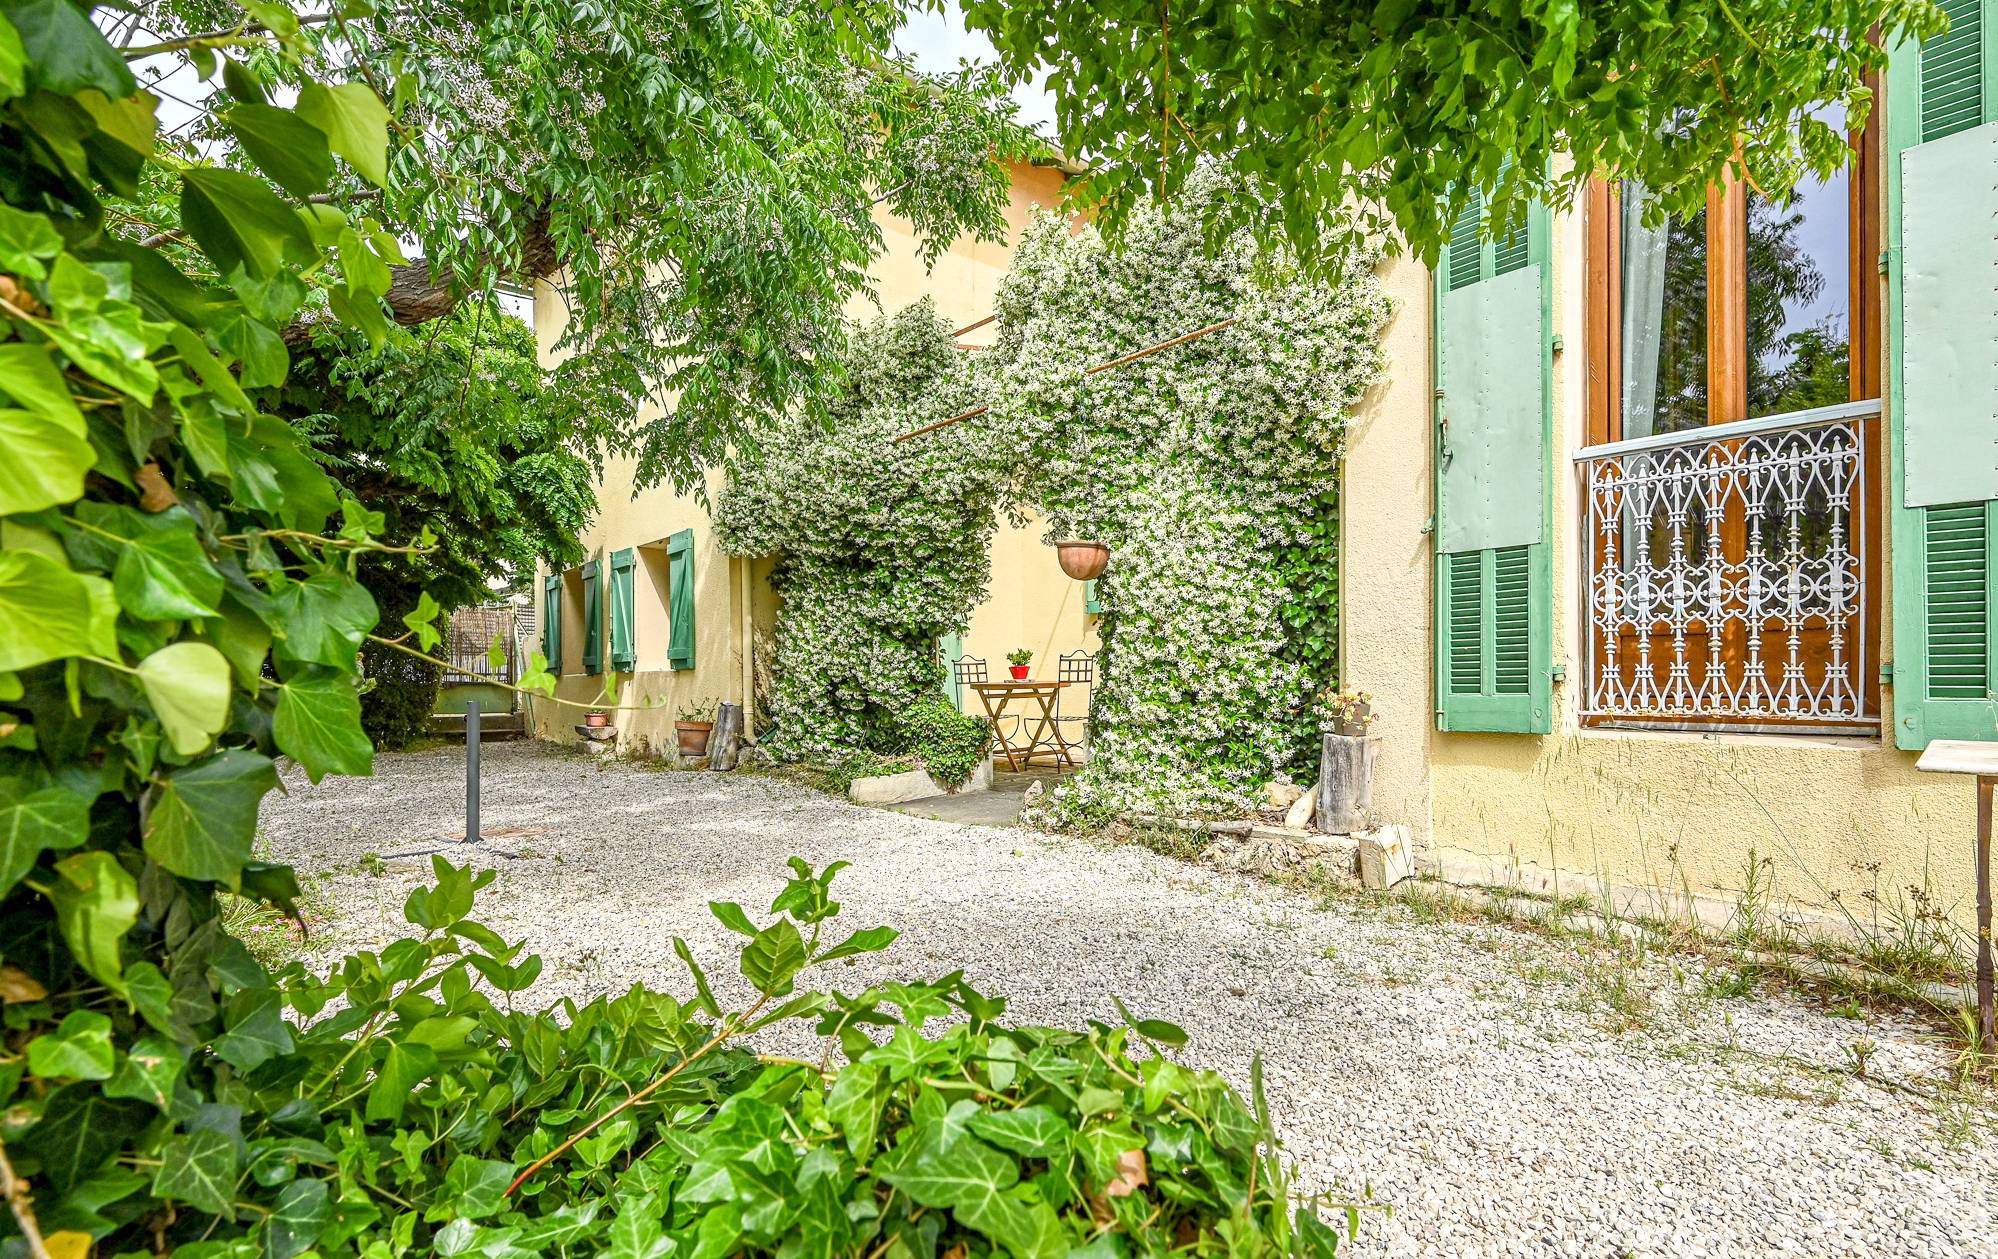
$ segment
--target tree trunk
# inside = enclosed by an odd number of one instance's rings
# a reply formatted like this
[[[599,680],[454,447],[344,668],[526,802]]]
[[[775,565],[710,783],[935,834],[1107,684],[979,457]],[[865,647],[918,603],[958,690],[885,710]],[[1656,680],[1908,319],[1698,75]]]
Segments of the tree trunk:
[[[726,772],[735,768],[739,756],[743,729],[743,707],[734,703],[721,703],[719,707],[707,749],[709,768]]]

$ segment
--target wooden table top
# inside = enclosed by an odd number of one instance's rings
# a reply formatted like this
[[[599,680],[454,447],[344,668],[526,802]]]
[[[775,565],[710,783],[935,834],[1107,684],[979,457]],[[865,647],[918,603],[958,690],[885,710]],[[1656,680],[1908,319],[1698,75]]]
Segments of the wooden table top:
[[[976,692],[1003,692],[1024,693],[1062,688],[1071,685],[1071,682],[1029,679],[1025,680],[1008,680],[998,681],[974,682],[970,684]]]

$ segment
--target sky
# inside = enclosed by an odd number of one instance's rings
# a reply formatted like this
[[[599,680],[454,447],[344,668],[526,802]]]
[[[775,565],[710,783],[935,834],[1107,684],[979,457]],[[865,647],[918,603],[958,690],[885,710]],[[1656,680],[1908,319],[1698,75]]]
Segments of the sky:
[[[989,41],[982,33],[966,30],[958,5],[950,2],[943,12],[912,12],[896,40],[897,48],[912,60],[918,69],[932,73],[954,72],[964,60],[991,64],[998,59]],[[1017,85],[1012,94],[1018,108],[1017,120],[1045,136],[1053,137],[1053,100],[1041,82]]]

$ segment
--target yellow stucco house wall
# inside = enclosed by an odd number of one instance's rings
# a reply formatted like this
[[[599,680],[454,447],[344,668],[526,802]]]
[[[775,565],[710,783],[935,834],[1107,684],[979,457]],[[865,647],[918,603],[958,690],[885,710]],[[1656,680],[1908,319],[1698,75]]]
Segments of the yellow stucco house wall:
[[[580,538],[588,557],[607,573],[611,554],[630,547],[638,553],[633,578],[635,661],[630,673],[611,674],[606,628],[602,675],[585,673],[583,658],[583,581],[580,567],[561,574],[559,698],[586,704],[598,699],[607,678],[617,677],[625,710],[616,719],[618,750],[642,755],[672,750],[676,712],[706,699],[740,703],[767,686],[768,645],[780,604],[768,581],[773,559],[731,557],[716,547],[709,513],[697,498],[662,485],[634,492],[634,460],[612,460],[597,488],[599,515]],[[1010,268],[1013,245],[1038,211],[1058,206],[1065,174],[1055,167],[1016,162],[1006,217],[1009,235],[1004,243],[961,238],[926,269],[911,225],[877,208],[885,249],[869,270],[881,305],[856,296],[847,312],[857,320],[899,310],[927,296],[954,326],[964,327],[991,315],[999,284]],[[1037,522],[1018,528],[1002,519],[991,549],[992,572],[988,598],[973,611],[961,653],[986,661],[993,678],[1004,677],[1006,653],[1023,646],[1035,652],[1035,676],[1053,676],[1060,654],[1097,648],[1094,619],[1085,613],[1083,587],[1062,574]],[[667,540],[683,531],[691,531],[695,633],[693,666],[673,669],[668,656],[670,565]],[[535,291],[534,326],[545,360],[560,337],[567,315],[558,288],[543,281]],[[528,721],[536,737],[573,741],[580,711],[529,700]],[[718,498],[726,478],[712,470],[705,480],[710,503]],[[989,325],[965,335],[964,344],[988,344],[994,329]],[[533,591],[539,613],[547,573],[538,573]],[[962,702],[976,712],[976,698],[966,694]]]
[[[1575,456],[1589,441],[1587,212],[1580,204],[1556,207],[1547,215],[1548,317],[1552,329],[1550,523],[1552,684],[1547,733],[1451,733],[1439,730],[1436,435],[1440,391],[1435,364],[1438,291],[1430,270],[1403,257],[1384,263],[1383,277],[1397,310],[1386,335],[1390,378],[1353,417],[1343,478],[1342,634],[1345,683],[1372,693],[1383,743],[1373,803],[1383,819],[1409,823],[1431,868],[1454,882],[1513,886],[1560,895],[1612,896],[1622,911],[1725,921],[1749,897],[1776,898],[1821,925],[1868,925],[1927,903],[1966,927],[1973,916],[1974,799],[1966,778],[1916,772],[1917,753],[1895,747],[1891,607],[1895,576],[1884,520],[1873,532],[1879,611],[1866,633],[1864,669],[1882,673],[1879,731],[1858,735],[1613,728],[1583,721],[1581,687],[1587,662],[1587,505]],[[1889,156],[1877,134],[1867,135],[1876,163]],[[1886,192],[1876,184],[1873,211],[1885,219]],[[1877,337],[1884,381],[1889,337]]]

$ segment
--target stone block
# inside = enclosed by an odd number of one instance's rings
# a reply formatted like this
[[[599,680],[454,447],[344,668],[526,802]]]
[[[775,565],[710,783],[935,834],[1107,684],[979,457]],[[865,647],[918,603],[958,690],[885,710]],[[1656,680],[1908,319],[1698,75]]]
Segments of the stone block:
[[[1403,824],[1392,824],[1358,836],[1358,853],[1361,882],[1369,889],[1384,890],[1414,876],[1417,872],[1410,828]]]
[[[952,794],[966,794],[987,791],[991,788],[992,766],[989,758],[981,761],[968,781],[954,790],[935,780],[921,767],[898,773],[854,780],[849,789],[849,797],[857,803],[875,805],[893,804]]]
[[[1301,829],[1309,826],[1315,814],[1317,794],[1315,784],[1303,790],[1289,807],[1283,824],[1288,828]]]
[[[1265,785],[1265,791],[1267,807],[1273,809],[1289,809],[1293,803],[1305,793],[1305,789],[1290,783],[1271,782]]]

